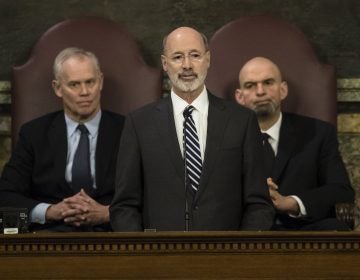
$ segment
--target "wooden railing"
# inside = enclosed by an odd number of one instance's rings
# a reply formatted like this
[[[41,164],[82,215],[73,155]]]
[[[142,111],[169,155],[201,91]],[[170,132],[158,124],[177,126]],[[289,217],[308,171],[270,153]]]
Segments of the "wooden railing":
[[[77,233],[57,234],[53,233],[39,234],[1,235],[0,252],[0,279],[360,279],[360,233],[355,232],[192,232],[148,232],[144,233]]]

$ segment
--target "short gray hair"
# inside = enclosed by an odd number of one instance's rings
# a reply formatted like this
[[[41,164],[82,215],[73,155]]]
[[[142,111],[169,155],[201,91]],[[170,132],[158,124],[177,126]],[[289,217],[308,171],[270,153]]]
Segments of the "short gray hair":
[[[70,47],[61,51],[56,57],[53,66],[53,71],[55,79],[59,80],[62,74],[62,66],[65,61],[71,57],[88,58],[93,62],[96,69],[98,73],[101,73],[100,65],[98,60],[94,53],[85,50],[80,48],[74,47]]]

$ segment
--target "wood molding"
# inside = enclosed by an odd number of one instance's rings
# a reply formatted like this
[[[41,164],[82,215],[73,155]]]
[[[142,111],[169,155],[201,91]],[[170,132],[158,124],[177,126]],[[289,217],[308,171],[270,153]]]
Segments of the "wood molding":
[[[348,78],[344,79],[337,79],[337,98],[338,102],[360,102],[360,78]]]
[[[11,89],[11,82],[9,81],[0,81],[0,92],[9,92]]]
[[[11,89],[11,85],[10,81],[0,81],[0,105],[5,104],[11,104],[11,97],[10,93]]]
[[[8,279],[160,279],[280,279],[339,279],[360,279],[360,232],[188,232],[147,232],[145,233],[93,233],[39,234],[2,235],[0,246],[0,275]]]
[[[49,234],[33,234],[3,235],[3,241],[0,245],[0,256],[8,256],[20,253],[32,255],[45,254],[49,253],[54,254],[90,254],[94,252],[101,253],[120,254],[145,253],[150,254],[188,252],[194,253],[221,252],[235,252],[240,254],[249,252],[256,253],[296,251],[307,252],[323,252],[360,250],[360,236],[359,232],[344,233],[321,232],[317,233],[305,232],[265,232],[259,233],[249,232],[191,232],[187,233],[169,232],[159,232],[157,233],[86,233],[82,233],[60,234],[53,233]]]

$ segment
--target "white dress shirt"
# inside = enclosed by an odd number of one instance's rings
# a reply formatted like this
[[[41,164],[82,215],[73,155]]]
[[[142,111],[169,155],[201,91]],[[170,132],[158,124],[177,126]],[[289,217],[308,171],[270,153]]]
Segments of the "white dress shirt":
[[[67,154],[67,163],[65,173],[65,178],[68,183],[72,183],[72,167],[75,154],[78,145],[80,140],[81,132],[77,128],[79,123],[75,122],[66,115],[65,116],[65,120],[67,128],[68,149]],[[95,167],[95,156],[97,140],[98,132],[101,116],[101,110],[92,119],[84,124],[89,132],[90,156],[90,162],[91,174],[93,181],[93,187],[96,188]]]
[[[205,86],[201,94],[190,104],[195,108],[192,113],[192,117],[195,123],[195,124],[199,139],[202,162],[204,160],[204,156],[206,145],[207,128],[208,112],[209,103],[208,96],[207,92]],[[171,97],[173,108],[174,118],[177,135],[178,140],[182,156],[184,151],[183,146],[183,126],[184,118],[183,113],[186,107],[190,105],[184,100],[177,95],[171,90]]]
[[[76,128],[80,123],[75,122],[65,114],[65,120],[67,131],[67,162],[65,172],[65,178],[68,183],[71,184],[72,176],[72,166],[74,157],[80,138],[81,132]],[[90,163],[91,173],[93,180],[93,187],[96,188],[95,165],[95,158],[98,130],[100,122],[101,116],[101,109],[92,119],[84,124],[89,132],[90,156]],[[30,222],[43,224],[46,222],[45,215],[48,208],[51,205],[47,203],[40,203],[34,207],[30,213]]]

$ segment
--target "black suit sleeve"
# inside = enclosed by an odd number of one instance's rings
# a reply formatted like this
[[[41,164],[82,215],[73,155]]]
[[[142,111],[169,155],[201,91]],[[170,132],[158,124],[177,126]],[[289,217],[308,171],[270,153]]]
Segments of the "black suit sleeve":
[[[323,125],[322,136],[322,144],[319,151],[317,160],[318,186],[311,188],[304,188],[305,190],[298,195],[304,204],[307,212],[307,219],[315,220],[328,217],[333,210],[334,206],[337,202],[352,202],[354,198],[354,192],[352,188],[344,165],[338,149],[338,144],[336,131],[334,127],[330,125]]]
[[[255,114],[251,114],[246,133],[245,135],[243,164],[244,168],[243,174],[244,196],[244,213],[241,225],[241,230],[268,230],[272,227],[274,219],[275,211],[272,205],[269,194],[266,180],[263,157],[263,151],[261,142],[260,131]]]
[[[126,119],[120,143],[116,170],[115,191],[114,198],[110,206],[110,219],[112,227],[114,231],[143,231],[142,215],[143,185],[142,181],[143,179],[140,149],[134,126],[130,114]]]
[[[26,135],[26,129],[22,128],[19,135],[19,139],[9,161],[5,166],[0,181],[0,205],[3,207],[14,207],[16,203],[16,207],[22,207],[32,209],[40,202],[30,198],[31,179],[32,175],[34,162],[34,158],[32,146]]]

